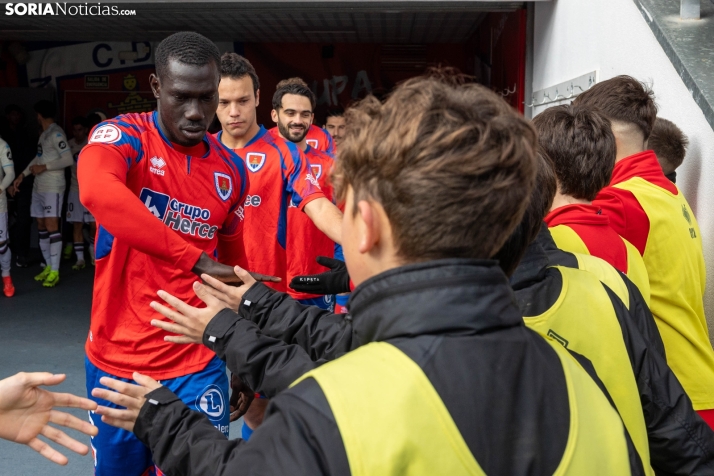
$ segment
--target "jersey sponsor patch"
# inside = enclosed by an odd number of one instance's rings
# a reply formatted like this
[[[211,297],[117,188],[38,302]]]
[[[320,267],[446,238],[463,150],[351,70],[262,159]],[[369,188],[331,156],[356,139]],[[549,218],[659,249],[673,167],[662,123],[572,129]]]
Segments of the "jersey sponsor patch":
[[[64,141],[60,141],[58,145],[59,148],[62,149],[66,149],[67,147],[67,143]]]
[[[197,397],[195,406],[198,410],[207,415],[210,420],[215,421],[220,421],[223,417],[226,410],[225,398],[220,388],[216,385],[211,384],[207,386],[201,394]]]
[[[106,124],[96,129],[90,138],[89,143],[112,143],[117,142],[121,138],[122,134],[121,130],[114,125],[110,124]]]
[[[223,201],[227,201],[230,197],[232,193],[233,189],[232,181],[230,176],[224,173],[218,172],[214,172],[214,181],[216,190],[219,196]]]
[[[306,142],[309,145],[313,148],[317,149],[318,147],[318,140],[314,139],[307,139]]]
[[[210,219],[211,214],[210,210],[193,205],[181,202],[165,194],[147,188],[143,188],[140,194],[140,199],[151,213],[172,229],[181,233],[205,239],[213,239],[218,228],[217,226],[212,226],[205,221]]]
[[[41,143],[38,143],[37,152],[37,156],[42,156],[43,152],[43,149]]]
[[[314,177],[319,180],[322,174],[322,164],[311,164],[311,167]]]
[[[254,152],[249,152],[246,156],[246,165],[249,170],[254,173],[259,171],[263,166],[266,160],[266,154],[262,153]]]

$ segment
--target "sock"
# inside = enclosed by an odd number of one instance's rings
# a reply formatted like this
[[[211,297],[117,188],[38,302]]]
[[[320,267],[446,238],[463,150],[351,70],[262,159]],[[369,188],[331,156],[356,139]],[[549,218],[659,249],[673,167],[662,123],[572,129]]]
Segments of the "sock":
[[[46,265],[50,265],[50,247],[49,232],[46,230],[39,230],[39,241],[40,247],[44,261]]]
[[[52,271],[59,271],[62,243],[62,234],[58,231],[56,231],[51,234],[49,238],[50,258],[50,264],[52,268]]]
[[[84,261],[84,242],[74,242],[73,245],[77,258],[78,261]]]
[[[11,264],[11,252],[7,242],[3,242],[5,243],[0,244],[0,269],[2,277],[10,276]]]

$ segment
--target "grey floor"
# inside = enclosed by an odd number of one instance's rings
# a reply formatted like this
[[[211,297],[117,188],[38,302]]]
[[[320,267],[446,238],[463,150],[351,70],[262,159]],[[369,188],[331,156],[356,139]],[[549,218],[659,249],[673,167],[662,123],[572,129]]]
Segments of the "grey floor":
[[[84,344],[89,326],[93,278],[93,270],[89,268],[79,272],[72,272],[69,263],[63,263],[60,283],[56,288],[46,289],[33,280],[33,276],[41,271],[38,265],[23,269],[13,268],[13,278],[17,291],[15,297],[9,299],[0,294],[0,379],[21,371],[45,371],[67,374],[67,380],[55,389],[84,396],[86,392],[84,373]],[[60,450],[69,457],[69,465],[62,467],[51,463],[28,447],[0,440],[0,476],[36,476],[93,475],[93,462],[91,456],[80,456],[68,451]],[[241,424],[240,420],[231,424],[231,437],[239,437]],[[82,418],[87,418],[86,411],[69,411]],[[88,443],[90,438],[74,433],[79,440]]]

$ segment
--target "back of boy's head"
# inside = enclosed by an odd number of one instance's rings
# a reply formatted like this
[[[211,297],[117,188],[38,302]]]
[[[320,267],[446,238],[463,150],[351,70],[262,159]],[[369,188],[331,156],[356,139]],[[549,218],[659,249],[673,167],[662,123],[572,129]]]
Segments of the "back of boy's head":
[[[457,76],[440,75],[414,78],[399,85],[383,103],[373,97],[368,97],[346,111],[347,132],[340,148],[340,159],[336,164],[335,180],[338,198],[344,198],[349,185],[353,188],[355,208],[344,213],[355,213],[358,200],[374,200],[382,205],[390,221],[394,241],[399,257],[408,262],[447,258],[490,258],[501,246],[521,218],[535,178],[536,135],[531,125],[496,94],[478,84],[464,84]]]
[[[552,160],[557,178],[560,193],[579,199],[592,201],[600,190],[609,184],[616,159],[616,144],[609,120],[591,108],[583,106],[570,106],[566,105],[549,108],[534,118],[533,123],[537,131],[539,144]]]
[[[649,141],[648,145],[655,153],[662,168],[665,175],[670,174],[676,170],[683,162],[689,143],[687,136],[673,123],[667,119],[657,118],[651,135]]]
[[[575,98],[573,105],[585,106],[596,109],[611,121],[634,126],[643,134],[645,140],[649,139],[657,114],[657,107],[654,100],[654,93],[650,88],[641,82],[629,76],[622,75],[598,83]]]
[[[501,268],[509,276],[513,274],[530,244],[534,241],[543,225],[543,220],[551,207],[556,193],[557,185],[556,175],[553,163],[544,150],[539,148],[537,156],[537,174],[534,188],[527,200],[528,204],[522,219],[513,231],[503,246],[493,257],[498,260]]]

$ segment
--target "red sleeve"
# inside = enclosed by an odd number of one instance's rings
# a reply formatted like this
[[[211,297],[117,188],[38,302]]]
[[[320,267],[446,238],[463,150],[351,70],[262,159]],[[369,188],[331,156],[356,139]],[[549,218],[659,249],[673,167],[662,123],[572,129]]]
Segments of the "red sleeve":
[[[175,232],[167,227],[153,215],[126,185],[128,166],[126,160],[117,148],[91,144],[84,147],[81,153],[77,172],[80,185],[80,200],[94,216],[99,224],[115,237],[130,247],[156,258],[169,262],[176,267],[185,271],[191,271],[203,251],[184,240]]]
[[[611,187],[607,187],[600,192],[592,203],[602,209],[604,215],[608,217],[610,221],[610,225],[617,233],[635,246],[642,256],[645,249],[649,232],[649,220],[646,213],[635,196],[630,191]]]

